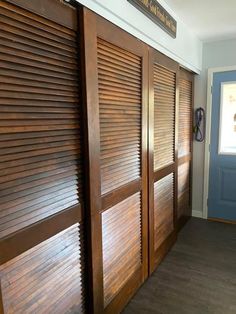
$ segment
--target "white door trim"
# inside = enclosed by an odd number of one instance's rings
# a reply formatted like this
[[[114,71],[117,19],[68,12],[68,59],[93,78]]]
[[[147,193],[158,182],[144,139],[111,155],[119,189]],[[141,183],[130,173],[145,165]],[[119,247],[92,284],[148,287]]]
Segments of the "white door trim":
[[[203,218],[207,219],[208,217],[208,206],[207,202],[208,198],[209,182],[209,174],[210,158],[210,154],[211,124],[212,102],[212,92],[213,74],[219,72],[223,72],[236,71],[236,65],[234,66],[223,67],[213,68],[209,68],[208,71],[207,92],[207,96],[206,117],[206,125],[205,146],[205,150],[204,171],[204,181],[203,202]]]

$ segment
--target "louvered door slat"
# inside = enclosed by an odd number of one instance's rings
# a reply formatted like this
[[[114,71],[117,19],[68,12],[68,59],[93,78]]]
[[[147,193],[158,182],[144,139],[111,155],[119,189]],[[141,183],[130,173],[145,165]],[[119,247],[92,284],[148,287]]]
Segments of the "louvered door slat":
[[[100,129],[100,140],[101,189],[103,194],[115,193],[116,190],[140,178],[141,172],[141,117],[142,113],[141,98],[142,63],[140,58],[112,44],[98,38],[98,77],[99,99]],[[104,306],[107,307],[119,292],[131,278],[141,267],[141,206],[140,192],[117,204],[105,211],[102,215],[103,262],[104,282]],[[114,79],[115,76],[119,81]]]
[[[155,250],[157,250],[160,246],[168,237],[174,229],[174,178],[173,174],[171,174],[154,183],[154,229],[155,237],[154,235]]]
[[[140,193],[138,193],[109,209],[102,215],[103,237],[104,285],[104,290],[105,306],[109,304],[109,303],[135,272],[141,267],[141,230]]]
[[[35,77],[28,77],[28,81],[20,80],[14,77],[15,71],[8,82],[2,74],[1,80],[0,131],[1,135],[0,144],[2,148],[0,153],[2,170],[0,179],[1,193],[5,194],[5,190],[10,188],[8,198],[15,200],[14,205],[8,202],[5,206],[1,198],[0,223],[0,233],[1,237],[5,236],[39,220],[71,206],[79,203],[78,185],[82,184],[72,180],[70,185],[58,185],[51,190],[44,184],[44,194],[35,193],[35,187],[41,187],[40,180],[45,177],[55,176],[62,172],[73,169],[74,173],[71,173],[71,179],[78,173],[77,167],[80,156],[80,134],[78,122],[80,118],[77,104],[79,90],[74,80],[74,87],[68,87],[66,91],[61,91],[60,86],[55,83],[52,89],[36,86]],[[76,55],[71,59],[73,64],[64,58],[57,61],[40,55],[41,49],[28,46],[30,50],[29,55],[21,42],[21,37],[19,34],[17,43],[3,39],[4,45],[1,45],[0,52],[5,53],[5,59],[11,64],[25,64],[24,72],[27,68],[27,64],[35,67],[35,73],[38,67],[46,69],[46,73],[38,74],[37,81],[40,77],[43,81],[42,75],[47,78],[48,71],[62,71],[62,73],[75,74],[78,64]],[[55,27],[44,27],[44,23],[28,24],[24,22],[29,19],[22,14],[23,10],[17,9],[15,13],[12,6],[1,3],[2,22],[6,24],[6,32],[12,24],[18,30],[22,29],[34,34],[34,41],[38,41],[39,33],[43,42],[45,37],[64,44],[70,52],[75,45],[77,33],[71,31],[70,40],[55,34]],[[31,201],[27,201],[20,194],[16,194],[20,185],[27,182],[32,185],[27,190],[28,195],[31,195]],[[64,107],[58,111],[50,108],[44,101],[55,101],[55,108],[64,101]],[[61,138],[62,128],[66,131],[72,129],[74,134],[69,136],[65,139]],[[28,109],[25,100],[30,100]],[[36,65],[38,62],[46,62],[46,63]],[[10,141],[7,134],[11,134]],[[71,107],[66,107],[68,102]],[[33,107],[35,100],[37,104]],[[50,64],[55,65],[55,69]],[[31,194],[30,189],[34,189]]]
[[[189,154],[191,153],[192,130],[192,82],[186,80],[182,78],[180,78],[180,89],[179,87],[180,93],[179,114],[179,137],[178,154],[179,158]]]
[[[83,226],[82,216],[83,206],[83,148],[82,141],[80,83],[78,79],[80,74],[78,55],[78,40],[77,13],[75,9],[56,0],[41,0],[34,2],[19,0],[0,1],[1,29],[0,40],[0,188],[0,299],[2,293],[3,313],[65,313],[74,312],[81,313],[85,311],[84,273]],[[62,20],[56,15],[60,12]]]
[[[154,79],[154,169],[157,170],[173,162],[174,162],[175,144],[175,73],[166,69],[158,64],[155,64],[153,69]]]
[[[93,227],[91,235],[91,243],[96,259],[91,269],[93,284],[93,289],[97,292],[92,309],[98,313],[117,313],[121,311],[147,275],[147,238],[145,234],[147,226],[147,184],[146,180],[147,164],[147,132],[148,50],[145,45],[133,37],[85,8],[84,12],[85,44],[86,53],[85,62],[86,79],[90,83],[87,87],[88,121],[89,136],[91,140],[89,144],[90,160],[89,164],[91,181],[90,188],[90,203],[92,214],[91,223]],[[91,78],[91,70],[94,74]]]
[[[67,313],[69,308],[79,313],[83,312],[83,301],[84,295],[82,277],[83,267],[83,249],[79,246],[83,241],[81,238],[82,234],[80,225],[76,224],[26,252],[14,259],[0,266],[0,273],[3,302],[5,313]]]
[[[136,161],[140,160],[141,131],[140,127],[141,121],[141,109],[140,105],[141,97],[140,87],[141,75],[141,59],[130,53],[123,52],[124,50],[110,44],[98,38],[98,72],[99,94],[99,103],[102,104],[107,100],[107,106],[100,106],[100,112],[101,148],[101,176],[102,194],[105,194],[140,177],[140,163],[138,166]],[[120,83],[120,88],[111,86],[107,87],[104,78],[109,79],[110,72],[114,73],[123,81],[123,84]],[[137,88],[126,92],[126,88],[129,88],[128,80],[130,77],[136,82]],[[135,132],[137,136],[132,138],[127,144],[127,137],[123,138],[121,131],[125,131],[126,135]],[[136,108],[136,111],[128,111],[130,108]],[[118,140],[119,146],[114,147]],[[112,106],[115,102],[117,107]],[[123,78],[128,81],[124,83]],[[129,160],[128,165],[124,163]]]
[[[182,218],[180,217],[187,215],[185,214],[189,211],[190,205],[190,163],[186,163],[181,165],[178,170],[178,218]]]
[[[149,250],[150,261],[149,259],[150,272],[153,272],[165,256],[168,251],[175,241],[176,237],[175,226],[177,188],[177,162],[176,158],[177,146],[177,133],[176,120],[177,100],[178,66],[174,61],[151,49],[150,54],[150,90],[154,93],[150,93],[149,124],[149,212],[149,219],[150,223],[149,232]]]
[[[191,215],[191,171],[192,149],[192,118],[193,96],[193,75],[185,70],[181,69],[180,71],[179,90],[179,127],[178,150],[178,165],[179,163],[178,172],[178,225],[180,229]]]

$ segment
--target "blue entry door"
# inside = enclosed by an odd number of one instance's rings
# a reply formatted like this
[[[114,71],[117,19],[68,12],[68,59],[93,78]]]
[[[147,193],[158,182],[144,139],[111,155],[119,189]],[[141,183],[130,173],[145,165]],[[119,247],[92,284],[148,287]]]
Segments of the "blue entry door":
[[[208,207],[208,217],[232,221],[236,221],[236,71],[226,72],[215,73],[213,77],[212,98],[211,138],[210,151],[210,171],[209,184]]]

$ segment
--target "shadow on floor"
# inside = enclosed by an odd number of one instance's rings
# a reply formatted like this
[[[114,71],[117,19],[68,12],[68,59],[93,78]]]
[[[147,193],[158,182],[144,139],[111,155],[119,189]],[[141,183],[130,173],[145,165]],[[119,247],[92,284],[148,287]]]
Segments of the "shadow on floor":
[[[202,219],[192,218],[183,229],[180,233],[177,242],[163,262],[148,280],[144,284],[130,302],[123,312],[123,314],[147,314],[145,313],[165,314],[236,314],[236,225],[232,225],[214,222],[210,222]]]

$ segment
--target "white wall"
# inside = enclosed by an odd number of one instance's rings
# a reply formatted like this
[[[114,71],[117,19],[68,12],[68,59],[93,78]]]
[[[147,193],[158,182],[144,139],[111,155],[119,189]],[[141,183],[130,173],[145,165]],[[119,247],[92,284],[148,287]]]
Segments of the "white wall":
[[[236,66],[236,38],[231,40],[220,41],[214,42],[204,43],[203,48],[203,62],[201,75],[195,77],[195,108],[200,107],[206,107],[207,99],[207,72],[208,68],[222,67],[229,66]],[[204,143],[200,143],[194,142],[193,149],[193,161],[194,159],[193,168],[193,214],[197,216],[202,216],[203,204],[203,187],[204,169],[203,171],[204,163]]]
[[[163,0],[159,0],[160,4],[167,9],[168,12],[173,15],[177,21],[177,38],[174,39],[166,33],[159,27],[134,7],[126,0],[77,0],[77,1],[125,30],[178,62],[187,68],[197,73],[200,73],[202,62],[202,43],[189,29],[185,24],[181,22],[179,18],[174,14]]]

